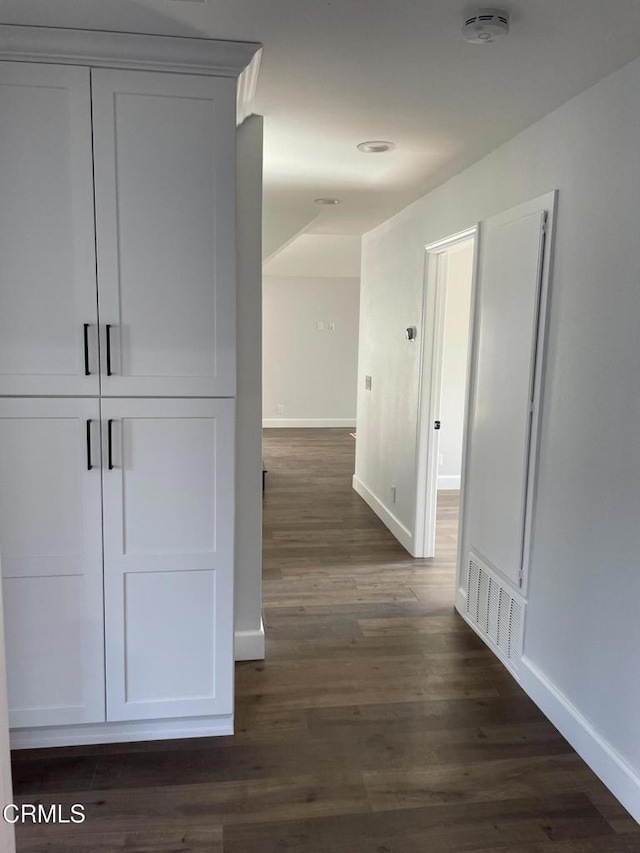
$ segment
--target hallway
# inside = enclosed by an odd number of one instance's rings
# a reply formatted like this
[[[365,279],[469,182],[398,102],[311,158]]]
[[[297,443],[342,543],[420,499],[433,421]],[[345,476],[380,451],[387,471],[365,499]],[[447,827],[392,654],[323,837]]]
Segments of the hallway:
[[[87,822],[75,827],[44,826],[19,828],[20,852],[85,853],[423,853],[506,850],[521,853],[637,853],[640,849],[640,827],[634,823],[453,610],[457,504],[449,497],[440,503],[437,559],[412,561],[350,487],[355,442],[347,430],[270,430],[265,434],[265,614],[269,660],[237,665],[236,735],[232,738],[161,742],[18,753],[14,762],[19,800],[86,804]]]

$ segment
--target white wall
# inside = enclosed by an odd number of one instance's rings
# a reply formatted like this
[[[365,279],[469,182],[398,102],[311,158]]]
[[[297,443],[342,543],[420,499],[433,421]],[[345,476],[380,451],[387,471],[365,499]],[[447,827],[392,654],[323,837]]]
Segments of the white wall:
[[[263,121],[262,116],[251,116],[238,128],[237,141],[237,359],[236,448],[235,639],[236,660],[264,658],[264,633],[262,623],[262,473],[262,371],[261,367],[262,349],[261,283],[262,155]]]
[[[273,257],[264,264],[263,271],[264,276],[314,278],[359,278],[361,262],[361,237],[357,235],[344,235],[317,233],[302,233],[279,250]]]
[[[442,376],[442,388],[440,412],[441,427],[439,439],[439,455],[442,460],[438,472],[438,489],[456,489],[460,487],[468,346],[474,249],[472,243],[447,254],[446,290]]]
[[[359,310],[359,278],[281,277],[265,276],[263,283],[264,314],[263,327],[263,414],[265,426],[337,427],[355,425]],[[323,329],[317,329],[318,322],[323,323]],[[332,322],[336,329],[329,329]]]
[[[403,328],[421,321],[425,245],[455,233],[494,214],[557,188],[559,199],[539,461],[538,500],[534,516],[529,598],[524,641],[527,689],[636,816],[640,819],[640,620],[637,615],[640,598],[640,346],[637,341],[640,318],[640,119],[640,61],[636,61],[587,91],[363,238],[363,256],[356,477],[405,530],[409,545],[414,527],[419,350],[403,341]],[[397,504],[389,507],[389,483],[397,483]],[[373,375],[373,392],[362,391],[365,373]]]

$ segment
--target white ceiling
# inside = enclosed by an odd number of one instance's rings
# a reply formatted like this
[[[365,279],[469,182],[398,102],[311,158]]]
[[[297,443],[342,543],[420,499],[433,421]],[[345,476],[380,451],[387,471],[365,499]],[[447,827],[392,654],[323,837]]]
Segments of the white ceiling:
[[[504,42],[487,46],[468,45],[460,36],[462,14],[477,7],[460,0],[210,0],[205,4],[174,0],[0,0],[0,22],[93,28],[261,41],[265,48],[255,110],[265,115],[265,217],[278,225],[269,241],[283,244],[305,229],[313,233],[362,234],[579,92],[640,54],[640,3],[635,0],[505,0],[504,5],[512,14],[512,35]],[[359,141],[382,138],[396,142],[397,150],[385,155],[363,155],[354,148]],[[324,210],[312,204],[317,196],[338,196],[342,205]]]

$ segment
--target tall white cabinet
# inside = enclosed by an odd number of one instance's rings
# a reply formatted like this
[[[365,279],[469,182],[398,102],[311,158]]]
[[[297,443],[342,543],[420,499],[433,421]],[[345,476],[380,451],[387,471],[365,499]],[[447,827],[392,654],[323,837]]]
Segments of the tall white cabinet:
[[[235,311],[235,143],[237,79],[260,46],[209,41],[0,27],[0,192],[0,522],[10,722],[16,747],[231,732],[233,723],[233,606]]]

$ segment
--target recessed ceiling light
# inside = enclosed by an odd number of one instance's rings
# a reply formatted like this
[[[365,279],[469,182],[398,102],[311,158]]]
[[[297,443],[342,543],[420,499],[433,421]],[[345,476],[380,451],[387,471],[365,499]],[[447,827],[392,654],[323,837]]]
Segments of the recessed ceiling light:
[[[331,206],[340,204],[341,200],[336,198],[326,197],[322,197],[314,199],[314,203],[318,205],[325,206]]]
[[[373,141],[366,141],[361,143],[356,146],[358,150],[364,153],[384,153],[392,150],[395,148],[395,144],[389,141],[375,140]]]

